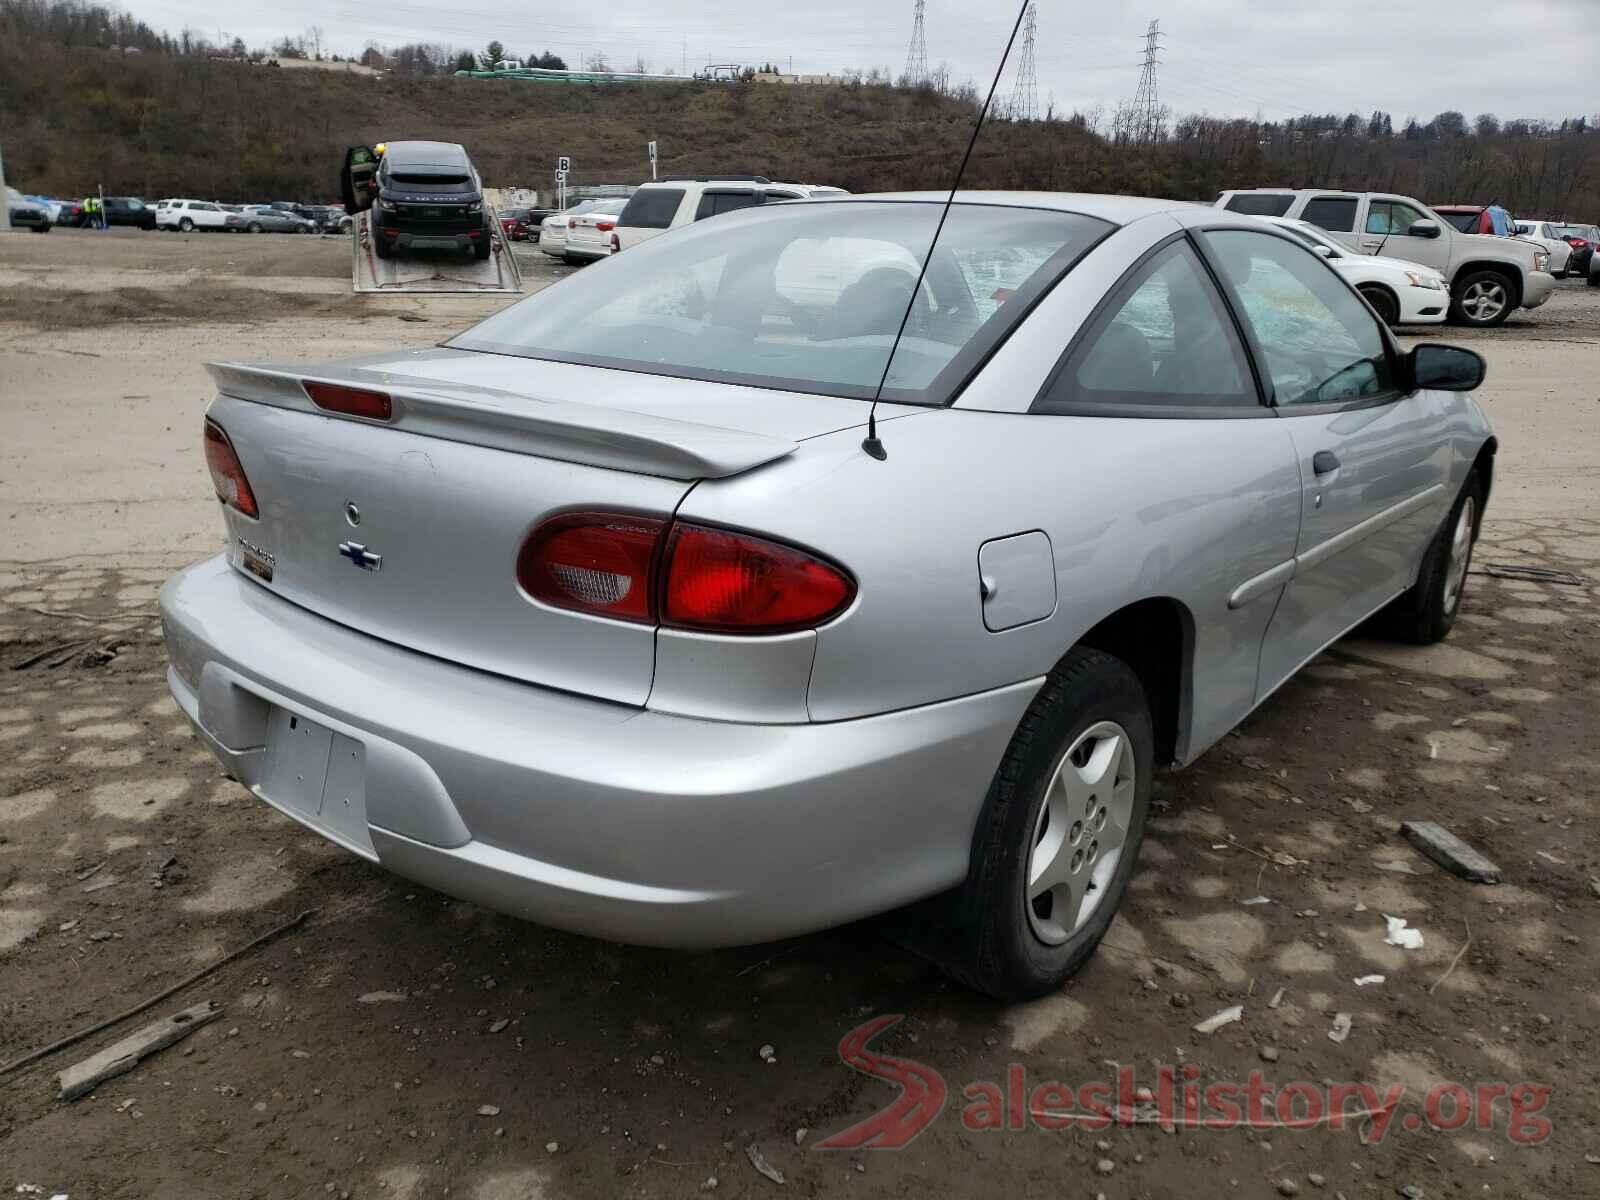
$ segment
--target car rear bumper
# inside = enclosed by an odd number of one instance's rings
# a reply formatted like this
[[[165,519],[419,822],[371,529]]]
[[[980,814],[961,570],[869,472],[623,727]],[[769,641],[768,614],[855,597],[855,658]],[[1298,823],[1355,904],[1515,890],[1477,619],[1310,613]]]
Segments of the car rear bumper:
[[[580,243],[575,244],[569,241],[565,249],[565,256],[572,259],[587,260],[591,261],[609,257],[612,252],[608,245],[595,245]]]
[[[993,774],[1039,680],[947,702],[832,724],[748,724],[677,717],[540,688],[417,654],[319,617],[235,572],[220,556],[185,570],[166,584],[160,598],[174,697],[227,770],[259,797],[320,834],[406,877],[455,895],[551,926],[618,941],[684,947],[747,944],[824,928],[887,910],[957,885],[966,873],[972,832]],[[284,785],[286,748],[291,720],[300,736],[329,738],[311,783]]]

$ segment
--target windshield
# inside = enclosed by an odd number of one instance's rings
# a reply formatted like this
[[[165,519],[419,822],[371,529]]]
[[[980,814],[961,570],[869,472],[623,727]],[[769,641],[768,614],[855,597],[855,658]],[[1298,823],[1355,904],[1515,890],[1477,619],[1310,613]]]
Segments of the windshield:
[[[1112,226],[1079,214],[1029,208],[959,205],[952,210],[914,303],[911,298],[920,263],[939,219],[941,205],[927,202],[840,202],[744,209],[652,239],[503,310],[449,342],[451,347],[665,375],[867,399],[875,394],[908,306],[911,312],[882,393],[887,400],[934,405],[949,403],[965,378],[1006,337],[1036,299]]]

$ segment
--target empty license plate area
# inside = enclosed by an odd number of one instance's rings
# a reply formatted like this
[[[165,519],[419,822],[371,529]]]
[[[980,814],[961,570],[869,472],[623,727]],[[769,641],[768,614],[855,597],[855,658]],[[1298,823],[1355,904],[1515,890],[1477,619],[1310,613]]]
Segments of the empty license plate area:
[[[365,816],[365,746],[360,742],[276,705],[269,716],[267,745],[257,790],[266,800],[338,843],[372,858],[374,854]]]

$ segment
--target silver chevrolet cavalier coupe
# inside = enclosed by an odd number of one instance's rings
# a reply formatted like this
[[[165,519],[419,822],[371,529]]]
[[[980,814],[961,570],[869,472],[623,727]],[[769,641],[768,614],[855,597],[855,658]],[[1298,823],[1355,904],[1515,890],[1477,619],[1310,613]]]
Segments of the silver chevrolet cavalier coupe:
[[[1055,989],[1098,945],[1135,867],[1155,768],[1192,762],[1325,646],[1375,615],[1408,641],[1442,639],[1456,620],[1497,446],[1474,399],[1483,360],[1455,346],[1399,348],[1378,316],[1325,262],[1280,229],[1210,207],[1106,196],[963,192],[935,240],[944,196],[915,194],[775,205],[729,214],[652,240],[516,303],[440,346],[309,365],[218,364],[203,440],[228,532],[225,552],[174,577],[161,594],[173,695],[227,770],[261,799],[354,853],[425,884],[544,924],[619,941],[683,947],[752,944],[921,903],[934,954],[954,976],[998,997]]]

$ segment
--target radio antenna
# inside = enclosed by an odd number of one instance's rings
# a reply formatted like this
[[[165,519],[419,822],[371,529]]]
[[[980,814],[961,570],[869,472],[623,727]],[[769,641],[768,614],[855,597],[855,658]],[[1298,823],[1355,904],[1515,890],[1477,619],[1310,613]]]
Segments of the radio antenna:
[[[901,339],[915,305],[934,250],[952,206],[986,116],[992,105],[1007,60],[1033,0],[1023,0],[1021,7],[983,105],[979,113],[926,253],[922,262],[869,410],[868,431],[860,446],[868,455],[880,461],[886,459],[887,453],[877,434],[875,412]]]

